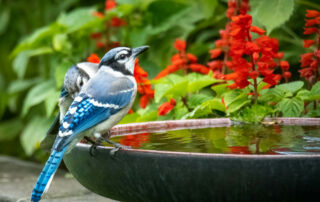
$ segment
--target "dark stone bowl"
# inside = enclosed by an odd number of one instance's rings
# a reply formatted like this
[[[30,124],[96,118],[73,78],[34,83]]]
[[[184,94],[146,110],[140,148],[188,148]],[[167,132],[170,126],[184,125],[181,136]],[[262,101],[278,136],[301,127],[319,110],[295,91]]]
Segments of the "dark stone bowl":
[[[154,151],[134,149],[130,150],[120,150],[114,156],[110,156],[111,147],[99,147],[93,157],[89,153],[90,145],[78,144],[69,154],[65,156],[64,161],[69,170],[80,183],[93,192],[120,201],[184,201],[231,201],[229,202],[240,201],[246,202],[251,201],[311,201],[310,199],[320,200],[319,192],[320,184],[320,154],[308,155],[248,155],[214,154]],[[204,120],[170,121],[121,125],[114,128],[112,132],[114,136],[118,135],[165,130],[171,130],[177,128],[221,127],[232,123],[227,119],[206,119]],[[320,125],[320,119],[278,119],[284,124],[313,125]]]

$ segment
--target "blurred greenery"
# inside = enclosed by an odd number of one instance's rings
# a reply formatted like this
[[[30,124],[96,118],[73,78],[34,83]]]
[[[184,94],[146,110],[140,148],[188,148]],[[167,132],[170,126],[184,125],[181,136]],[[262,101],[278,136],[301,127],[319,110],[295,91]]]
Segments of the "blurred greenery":
[[[117,0],[118,6],[114,9],[106,12],[103,18],[94,17],[93,13],[97,11],[104,12],[104,1],[67,0],[63,1],[53,0],[46,1],[0,0],[0,59],[1,63],[0,74],[0,153],[36,160],[41,160],[44,154],[39,149],[39,143],[44,136],[58,110],[57,103],[65,72],[71,65],[85,60],[92,53],[97,53],[100,57],[105,53],[105,49],[96,47],[96,41],[91,38],[91,34],[99,32],[112,35],[107,39],[125,46],[134,47],[146,44],[150,46],[150,50],[140,58],[140,64],[148,72],[150,79],[168,65],[171,57],[175,52],[173,45],[176,38],[181,38],[187,41],[189,52],[197,56],[200,64],[206,64],[209,58],[208,51],[214,47],[214,42],[219,36],[219,29],[224,28],[226,22],[225,11],[227,7],[227,0]],[[164,78],[155,87],[155,103],[150,104],[146,109],[141,109],[136,113],[128,115],[122,122],[157,120],[157,107],[160,100],[167,99],[177,96],[190,96],[186,107],[181,103],[177,103],[178,107],[166,116],[160,119],[211,117],[224,116],[226,112],[225,106],[215,96],[227,91],[225,83],[213,86],[211,91],[209,85],[219,82],[209,76],[200,78],[198,74],[189,74],[187,78],[176,75]],[[281,51],[285,52],[285,59],[289,61],[293,80],[298,80],[299,55],[305,52],[302,41],[303,35],[304,15],[306,9],[319,9],[318,0],[288,0],[284,1],[274,0],[251,0],[254,23],[267,29],[271,36],[279,39]],[[227,95],[226,104],[229,113],[246,107],[248,103],[246,92],[232,91]],[[296,113],[301,112],[301,102],[296,100],[306,96],[310,99],[308,92],[295,92],[290,95],[286,94],[278,105],[278,110],[286,115],[293,115],[285,109],[286,102],[291,102],[295,105]],[[119,28],[105,26],[114,15],[126,21],[127,25]],[[272,92],[266,92],[266,96],[273,96]],[[256,110],[261,111],[261,106],[256,106]],[[312,90],[316,93],[319,88]]]

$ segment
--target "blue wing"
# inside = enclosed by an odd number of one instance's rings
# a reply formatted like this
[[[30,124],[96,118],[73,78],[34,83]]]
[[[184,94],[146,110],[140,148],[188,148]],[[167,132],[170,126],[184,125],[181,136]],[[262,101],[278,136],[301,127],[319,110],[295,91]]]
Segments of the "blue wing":
[[[109,82],[100,82],[99,78],[96,82],[91,82],[91,88],[87,90],[87,93],[81,93],[75,98],[62,122],[59,132],[59,137],[57,138],[53,147],[55,150],[60,151],[74,139],[76,135],[108,119],[112,115],[116,113],[122,109],[130,103],[134,90],[134,83],[130,80],[124,77],[125,78],[110,78],[106,80]]]

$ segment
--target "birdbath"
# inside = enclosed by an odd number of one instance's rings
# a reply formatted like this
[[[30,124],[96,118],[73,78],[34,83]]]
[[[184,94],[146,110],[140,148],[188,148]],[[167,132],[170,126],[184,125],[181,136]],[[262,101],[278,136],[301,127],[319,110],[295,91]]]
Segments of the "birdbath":
[[[118,125],[112,129],[111,134],[114,140],[128,145],[132,145],[134,149],[120,150],[113,155],[109,154],[113,147],[99,146],[92,156],[89,151],[91,145],[79,143],[64,159],[66,166],[76,179],[89,190],[106,197],[121,201],[262,201],[303,201],[307,199],[317,198],[320,185],[320,119],[314,118],[288,118],[266,119],[263,125],[245,125],[233,122],[228,119],[204,119],[154,122]]]

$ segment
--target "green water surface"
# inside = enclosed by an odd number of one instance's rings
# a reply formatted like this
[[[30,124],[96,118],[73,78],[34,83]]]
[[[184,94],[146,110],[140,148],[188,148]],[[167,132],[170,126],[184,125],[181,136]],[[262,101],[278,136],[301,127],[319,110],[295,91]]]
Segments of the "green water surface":
[[[222,153],[245,154],[313,154],[317,153],[320,154],[320,126],[293,126],[271,125],[234,125],[236,126],[211,128],[174,130],[164,132],[148,133],[118,137],[113,138],[112,140],[128,146],[135,148],[151,150],[176,151],[208,153]]]

